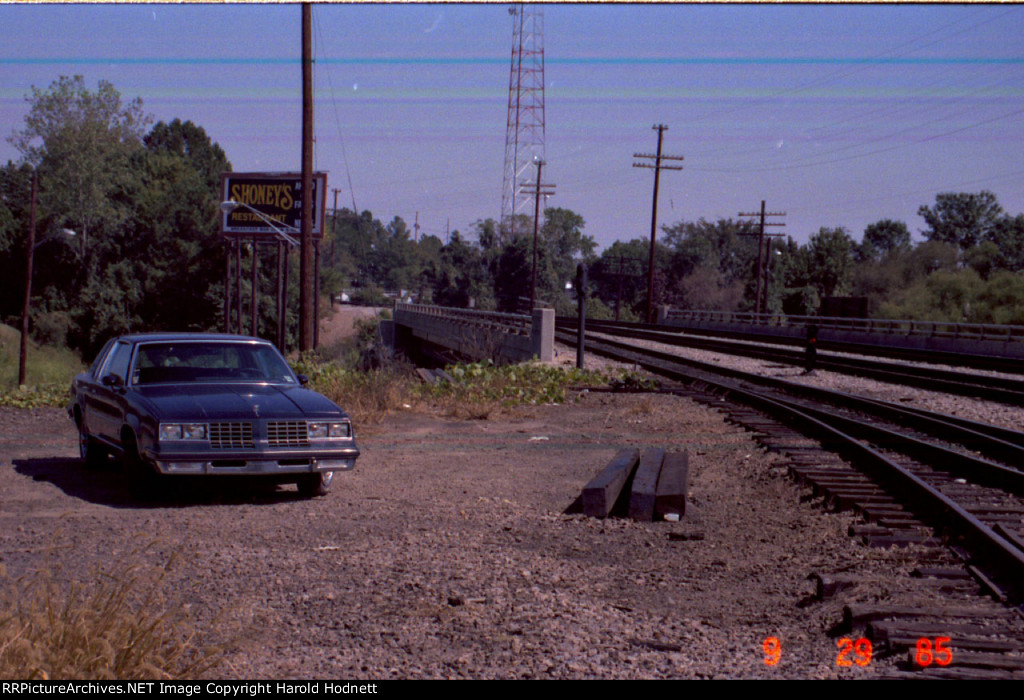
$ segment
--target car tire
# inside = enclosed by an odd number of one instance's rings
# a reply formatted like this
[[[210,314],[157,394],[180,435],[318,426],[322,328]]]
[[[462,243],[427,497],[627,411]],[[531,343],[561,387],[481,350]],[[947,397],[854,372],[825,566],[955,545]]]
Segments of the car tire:
[[[89,433],[86,425],[80,420],[78,425],[80,456],[86,468],[93,469],[97,469],[103,466],[107,457],[107,453]]]
[[[132,434],[128,434],[123,441],[123,465],[128,479],[131,492],[133,497],[140,500],[154,500],[158,494],[159,474],[147,465],[138,450],[137,442]]]
[[[334,471],[326,471],[302,476],[297,483],[299,493],[304,497],[309,498],[326,496],[329,492],[333,481],[334,475]]]

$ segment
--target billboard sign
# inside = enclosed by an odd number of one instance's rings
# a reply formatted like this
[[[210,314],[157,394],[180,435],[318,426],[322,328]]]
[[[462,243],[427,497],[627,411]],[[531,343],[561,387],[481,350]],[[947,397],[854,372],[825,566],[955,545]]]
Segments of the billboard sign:
[[[277,234],[261,215],[271,220],[292,237],[297,237],[301,225],[302,203],[302,178],[300,173],[221,173],[220,201],[234,201],[246,206],[239,206],[229,213],[221,212],[221,233],[230,237],[246,237],[275,238]],[[327,174],[322,172],[313,174],[313,212],[312,231],[314,238],[322,238],[327,186]]]

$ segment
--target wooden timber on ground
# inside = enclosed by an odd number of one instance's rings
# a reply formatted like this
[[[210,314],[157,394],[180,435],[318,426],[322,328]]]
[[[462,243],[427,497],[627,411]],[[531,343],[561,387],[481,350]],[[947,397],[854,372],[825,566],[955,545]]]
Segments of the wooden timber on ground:
[[[669,453],[665,456],[657,488],[655,506],[655,515],[663,518],[667,515],[673,513],[683,517],[686,513],[686,498],[688,483],[688,452],[684,451],[680,453]]]
[[[594,517],[607,517],[611,511],[623,488],[635,470],[639,461],[638,451],[634,449],[624,449],[619,452],[612,461],[585,486],[582,493],[583,509],[586,515]]]
[[[584,514],[593,517],[606,517],[612,512],[620,498],[627,499],[622,490],[628,488],[628,517],[635,520],[648,522],[658,519],[680,520],[686,513],[686,496],[688,484],[688,452],[669,453],[659,448],[647,448],[641,453],[635,449],[624,449],[584,487],[581,499]]]
[[[665,450],[654,448],[648,448],[643,451],[636,474],[633,481],[629,510],[629,517],[634,520],[649,522],[653,520],[657,487],[665,454]]]

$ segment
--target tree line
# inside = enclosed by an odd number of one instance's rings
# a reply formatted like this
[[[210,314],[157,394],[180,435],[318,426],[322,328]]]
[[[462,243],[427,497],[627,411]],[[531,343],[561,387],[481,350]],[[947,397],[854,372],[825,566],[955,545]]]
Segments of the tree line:
[[[31,328],[38,341],[74,347],[88,357],[110,336],[131,331],[212,331],[223,327],[224,242],[218,234],[219,176],[232,168],[223,150],[196,124],[178,119],[154,124],[138,100],[125,102],[111,84],[101,81],[94,92],[78,76],[61,78],[44,90],[33,88],[24,125],[8,137],[21,156],[0,169],[0,320],[16,325],[22,304],[32,174],[38,175],[37,226]],[[1005,213],[992,193],[944,193],[918,211],[927,226],[916,244],[905,222],[882,220],[867,226],[859,242],[843,227],[821,228],[802,245],[790,238],[769,240],[763,278],[768,311],[815,314],[825,296],[868,296],[873,316],[1024,324],[1024,216]],[[404,290],[410,298],[441,305],[518,311],[529,297],[533,259],[532,234],[508,238],[494,219],[481,219],[444,240],[430,235],[418,239],[400,216],[384,223],[370,212],[341,209],[328,215],[321,247],[321,288],[325,294],[347,292],[358,302],[386,303],[384,292]],[[748,221],[699,219],[663,225],[655,251],[655,302],[683,308],[753,310],[758,252],[754,226]],[[564,314],[573,313],[576,263],[587,263],[590,273],[589,312],[593,317],[638,319],[646,306],[648,239],[617,241],[599,254],[581,215],[565,208],[546,208],[539,229],[537,299]],[[259,334],[273,336],[276,258],[267,251],[259,256]],[[297,298],[297,269],[289,276],[292,300]],[[292,309],[286,324],[294,338],[297,321]],[[514,229],[532,231],[532,220],[524,219]],[[249,299],[249,273],[244,274],[243,299]]]

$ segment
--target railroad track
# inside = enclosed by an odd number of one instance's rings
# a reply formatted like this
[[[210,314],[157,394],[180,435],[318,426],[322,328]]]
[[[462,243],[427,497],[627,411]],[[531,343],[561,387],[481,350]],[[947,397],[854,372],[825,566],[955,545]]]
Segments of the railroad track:
[[[837,634],[862,633],[880,654],[909,655],[898,674],[911,671],[939,677],[1024,677],[1024,504],[1024,473],[1016,465],[1024,464],[1024,434],[922,410],[732,370],[589,335],[588,350],[637,365],[679,383],[674,389],[727,412],[729,419],[753,431],[766,448],[786,455],[790,474],[830,507],[853,510],[865,519],[850,532],[869,546],[919,546],[925,564],[917,568],[923,587],[943,591],[943,597],[933,605],[886,609],[886,605],[848,606]],[[835,595],[842,587],[834,584],[835,575],[818,574],[820,597]],[[942,639],[939,666],[921,660],[935,660],[937,639]],[[557,339],[570,344],[575,338],[560,332]],[[918,639],[932,646],[922,651]]]
[[[685,328],[652,324],[587,319],[586,325],[588,330],[626,337],[643,338],[638,333],[645,332],[664,337],[686,338],[684,342],[678,344],[715,350],[722,352],[730,352],[729,347],[758,347],[752,343],[761,344],[760,349],[767,350],[774,346],[790,346],[803,347],[803,339],[767,335],[752,337],[746,333]],[[870,356],[890,358],[929,364],[941,364],[1002,372],[1009,374],[1024,374],[1024,362],[1018,359],[983,355],[976,355],[890,346],[878,346],[830,340],[826,342],[829,349],[839,352]],[[798,350],[787,351],[781,347],[775,347],[781,352],[776,356],[781,363],[788,357],[800,357],[798,364],[802,362],[802,353]],[[557,326],[564,329],[575,328],[576,319],[567,317],[560,317],[556,320]],[[649,338],[661,342],[672,342],[653,337]],[[819,360],[824,356],[819,351]]]
[[[863,377],[885,382],[998,402],[1016,406],[1024,406],[1024,380],[892,363],[862,358],[846,357],[818,351],[817,367],[822,370]],[[656,342],[679,347],[688,347],[754,358],[778,363],[801,366],[805,363],[802,351],[721,339],[699,338],[672,331],[646,329],[599,322],[587,322],[588,330],[615,336]],[[574,327],[573,323],[564,321],[559,324],[566,328]]]

